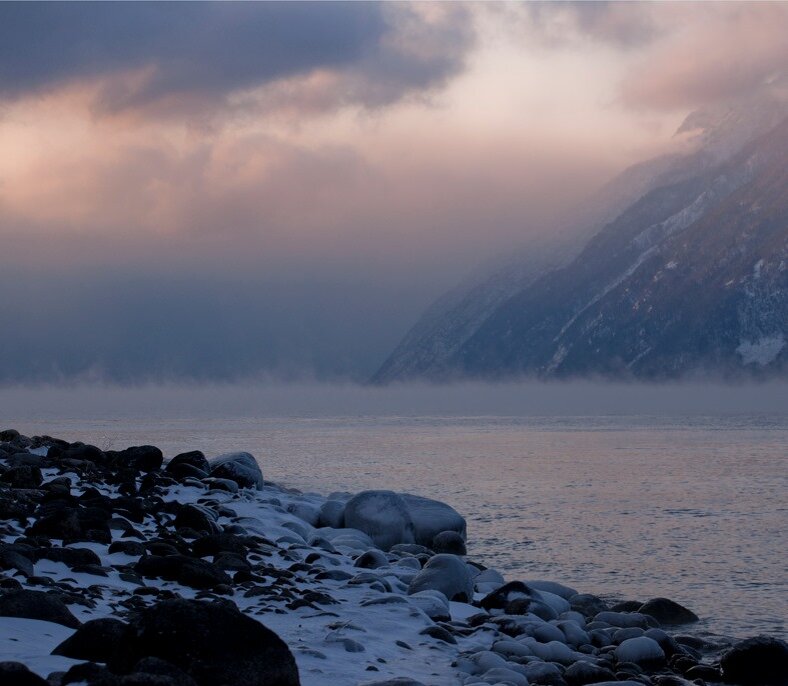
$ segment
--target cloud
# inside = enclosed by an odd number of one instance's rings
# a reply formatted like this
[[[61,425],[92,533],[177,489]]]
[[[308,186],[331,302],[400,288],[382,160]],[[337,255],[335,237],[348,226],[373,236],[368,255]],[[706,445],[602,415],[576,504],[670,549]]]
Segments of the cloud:
[[[629,106],[662,109],[689,107],[717,103],[750,95],[763,88],[765,84],[784,78],[788,71],[788,5],[777,3],[700,3],[668,8],[661,18],[664,24],[673,23],[673,30],[651,46],[629,70],[621,85],[622,101]]]
[[[304,2],[236,3],[211,2],[157,3],[41,3],[13,2],[0,4],[0,97],[8,100],[77,83],[99,83],[95,109],[102,114],[133,110],[181,114],[225,104],[232,94],[274,86],[274,91],[307,91],[302,97],[320,108],[351,103],[374,107],[391,103],[413,92],[438,86],[460,71],[474,35],[467,11],[461,6],[441,8],[401,4]],[[309,97],[314,88],[332,91]]]

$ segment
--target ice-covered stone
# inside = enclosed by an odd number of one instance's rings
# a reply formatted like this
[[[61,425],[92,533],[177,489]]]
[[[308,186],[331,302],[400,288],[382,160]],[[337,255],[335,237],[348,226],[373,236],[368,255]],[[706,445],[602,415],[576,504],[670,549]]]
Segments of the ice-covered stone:
[[[616,658],[619,662],[631,662],[643,667],[657,668],[665,664],[665,653],[656,641],[645,636],[640,637],[630,638],[625,640],[616,648],[614,653]]]
[[[357,494],[347,502],[344,512],[345,526],[361,530],[370,537],[376,546],[386,550],[399,543],[415,543],[414,524],[409,510],[403,498],[392,491],[378,490],[369,490]]]
[[[241,487],[254,488],[261,491],[264,483],[261,470],[255,458],[249,452],[235,452],[220,455],[210,460],[211,476],[235,481]]]
[[[473,597],[473,585],[471,575],[466,564],[460,557],[447,554],[440,554],[432,557],[411,582],[408,588],[408,594],[414,594],[426,590],[439,590],[450,600],[457,600],[468,603]]]
[[[428,547],[432,545],[434,539],[440,532],[453,531],[457,533],[465,540],[467,531],[466,521],[459,513],[450,506],[442,502],[425,497],[409,494],[402,494],[402,498],[410,515],[414,528],[415,542]]]

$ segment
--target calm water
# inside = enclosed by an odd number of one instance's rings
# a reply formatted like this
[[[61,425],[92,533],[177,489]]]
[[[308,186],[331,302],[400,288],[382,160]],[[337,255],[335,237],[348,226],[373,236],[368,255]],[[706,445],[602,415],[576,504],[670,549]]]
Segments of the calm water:
[[[481,417],[316,416],[304,417],[238,416],[237,412],[201,412],[199,417],[168,418],[166,411],[121,413],[97,421],[64,404],[38,413],[24,406],[16,414],[5,405],[3,422],[29,434],[45,433],[113,448],[146,442],[158,445],[168,454],[199,447],[208,455],[232,449],[250,451],[258,457],[267,479],[316,492],[386,488],[424,494],[449,502],[469,520],[469,553],[510,576],[559,580],[587,592],[631,600],[666,595],[690,607],[704,620],[699,629],[732,636],[768,633],[786,636],[788,601],[785,552],[788,548],[788,416],[778,414],[674,417],[661,416]]]

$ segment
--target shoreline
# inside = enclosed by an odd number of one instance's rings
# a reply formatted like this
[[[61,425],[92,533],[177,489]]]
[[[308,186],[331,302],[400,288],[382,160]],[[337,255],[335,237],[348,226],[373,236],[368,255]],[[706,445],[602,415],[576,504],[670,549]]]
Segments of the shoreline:
[[[665,628],[645,608],[671,621],[690,617],[676,604],[610,608],[600,599],[553,582],[507,580],[464,553],[464,521],[452,508],[436,501],[387,492],[367,492],[367,496],[305,494],[263,480],[256,462],[239,453],[208,464],[200,452],[187,453],[165,463],[160,450],[149,445],[116,452],[44,437],[30,439],[8,431],[0,433],[0,500],[3,504],[2,573],[4,596],[32,589],[56,597],[78,623],[112,616],[126,623],[114,630],[138,630],[145,617],[179,596],[187,600],[233,602],[244,616],[257,619],[283,639],[296,663],[302,684],[358,684],[402,677],[426,684],[493,683],[573,685],[595,677],[671,686],[701,678],[711,684],[736,675],[736,660],[747,660],[747,646],[732,649],[731,641],[707,641],[683,634],[682,626]],[[77,667],[81,659],[48,655],[64,640],[61,624],[51,645],[42,640],[17,656],[42,677]],[[100,678],[128,679],[139,666],[110,653],[105,658],[116,671]],[[174,665],[202,685],[212,683],[204,674],[190,674],[177,645],[167,656],[147,654]],[[12,632],[33,636],[43,619],[21,615],[18,609]],[[781,669],[779,640],[769,644]],[[8,635],[0,643],[8,661]],[[61,553],[62,549],[80,549],[89,553]],[[0,600],[0,627],[3,623],[3,596]]]

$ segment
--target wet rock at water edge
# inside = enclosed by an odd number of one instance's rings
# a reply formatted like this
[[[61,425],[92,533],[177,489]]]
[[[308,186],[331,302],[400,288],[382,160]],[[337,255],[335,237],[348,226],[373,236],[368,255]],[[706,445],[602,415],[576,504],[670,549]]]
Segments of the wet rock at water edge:
[[[679,625],[693,623],[699,621],[699,618],[690,610],[676,602],[669,599],[660,597],[649,600],[641,605],[636,611],[653,617],[659,621],[662,625]]]
[[[750,686],[761,685],[783,685],[788,684],[788,644],[784,641],[769,636],[758,636],[737,643],[729,650],[723,654],[720,665],[724,679],[728,682]]]

